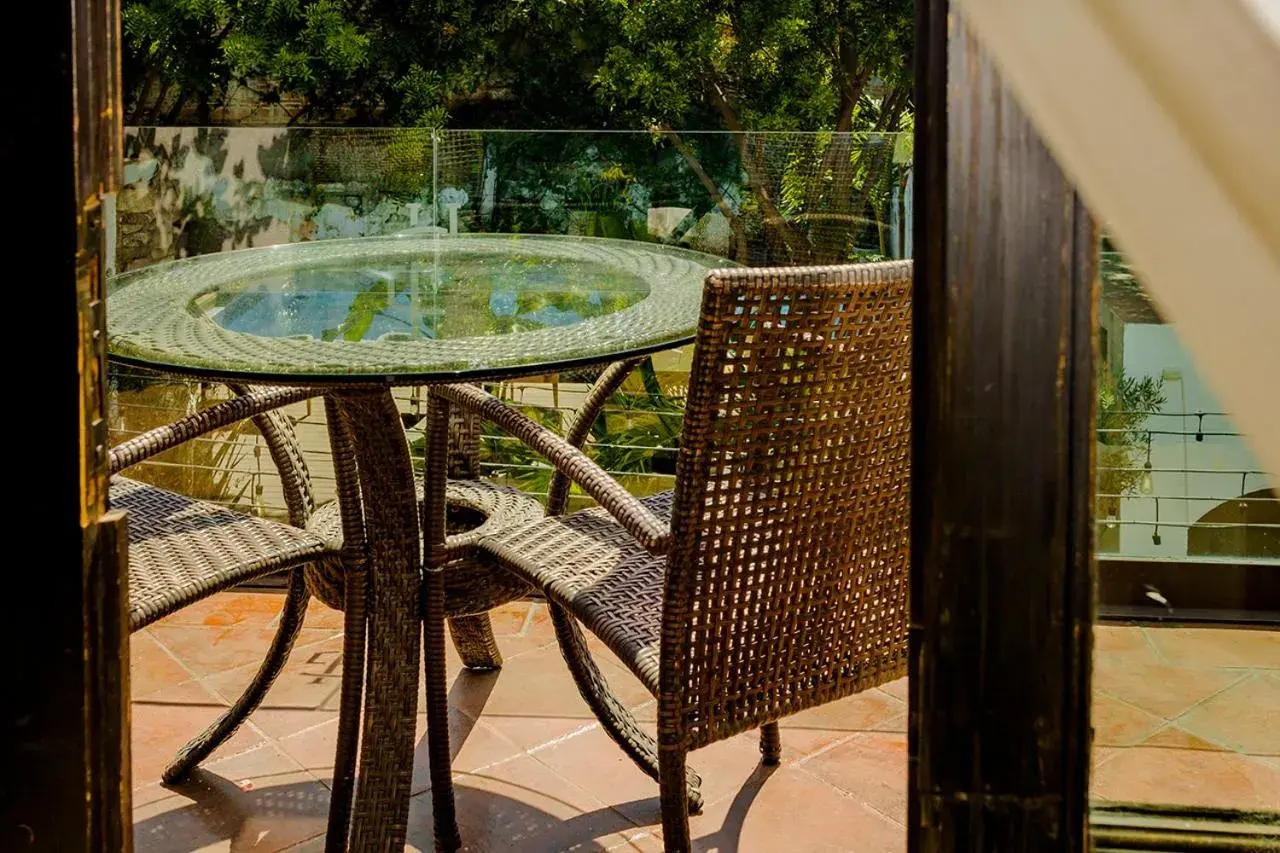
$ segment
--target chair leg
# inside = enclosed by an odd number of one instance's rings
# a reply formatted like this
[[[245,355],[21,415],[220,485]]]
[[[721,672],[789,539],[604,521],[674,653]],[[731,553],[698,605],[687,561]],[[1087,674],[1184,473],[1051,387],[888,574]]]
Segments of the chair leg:
[[[775,766],[781,763],[781,744],[778,723],[775,721],[762,726],[760,732],[760,749],[763,764],[767,766]]]
[[[344,632],[341,691],[335,762],[326,835],[325,853],[346,853],[354,791],[359,742],[359,731],[363,697],[365,650],[367,627],[366,589],[367,578],[362,570],[348,570],[345,577]]]
[[[424,616],[423,623],[428,752],[433,808],[435,842],[437,851],[458,851],[462,845],[457,825],[452,777],[448,711],[447,681],[445,666],[444,584],[442,570],[429,570],[425,573]]]
[[[584,636],[573,616],[561,606],[547,601],[561,650],[581,694],[608,734],[639,767],[653,779],[661,781],[658,746],[654,738],[644,731],[630,713],[614,695],[592,658]],[[687,769],[684,787],[687,799],[687,812],[700,813],[703,803],[703,798],[700,791],[701,779],[692,769]]]
[[[420,595],[429,770],[431,785],[435,847],[437,851],[459,851],[462,845],[457,823],[452,774],[445,647],[446,597],[445,588],[446,490],[450,408],[448,402],[434,397],[429,407],[423,505],[421,514],[426,556]],[[487,614],[458,621],[457,626],[463,630],[481,628],[492,645],[492,635]],[[459,645],[465,661],[467,653]]]
[[[162,774],[163,781],[172,784],[182,781],[190,771],[206,758],[232,734],[259,705],[286,663],[304,619],[309,598],[302,568],[297,568],[290,571],[288,590],[277,630],[267,654],[253,680],[233,705],[199,735],[190,741],[181,749]]]
[[[659,751],[659,769],[660,800],[662,813],[664,846],[666,853],[690,853],[692,847],[689,820],[688,800],[683,789],[687,773],[686,754],[683,749],[663,747]]]
[[[503,661],[493,634],[489,612],[453,617],[448,620],[448,624],[453,643],[465,667],[469,670],[479,672],[496,670],[501,668]]]

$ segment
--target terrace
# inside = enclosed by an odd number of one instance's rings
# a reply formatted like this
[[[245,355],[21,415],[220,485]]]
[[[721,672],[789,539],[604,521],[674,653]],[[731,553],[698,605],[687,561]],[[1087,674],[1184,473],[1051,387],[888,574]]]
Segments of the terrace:
[[[78,422],[76,467],[49,431],[29,452],[69,467],[30,484],[30,505],[55,507],[78,485],[78,537],[42,532],[49,554],[48,589],[14,598],[27,618],[11,731],[28,756],[14,848],[153,853],[220,851],[954,851],[1272,850],[1280,841],[1280,463],[1255,400],[1212,346],[1179,286],[1125,210],[1101,228],[978,36],[1000,27],[932,0],[909,9],[797,3],[782,21],[775,5],[579,3],[572,21],[558,3],[491,16],[480,4],[285,4],[278,9],[124,0],[125,105],[110,84],[119,70],[115,0],[75,0],[69,79],[76,108],[77,388],[49,424]],[[1135,255],[1163,275],[1149,281],[1116,243],[1136,233]],[[1255,335],[1230,342],[1236,356],[1273,345]],[[1206,234],[1230,217],[1184,210]],[[19,399],[54,400],[42,384]]]
[[[748,198],[753,182],[790,201],[786,222],[804,242],[788,258],[807,263],[910,254],[912,172],[909,135],[562,133],[473,131],[130,128],[117,238],[118,273],[145,267],[178,251],[163,223],[197,210],[177,239],[207,234],[203,252],[312,240],[424,233],[558,233],[667,243],[753,264],[777,263],[780,244],[726,217],[698,176],[710,162],[722,197]],[[1242,809],[1272,809],[1280,786],[1280,633],[1256,628],[1275,618],[1257,581],[1206,589],[1198,572],[1235,570],[1269,582],[1280,567],[1270,479],[1118,254],[1103,258],[1096,520],[1105,624],[1096,629],[1092,799]],[[280,613],[281,589],[223,593],[147,628],[133,638],[134,818],[137,850],[320,849],[329,809],[341,682],[342,616],[314,600],[297,648],[261,709],[186,785],[161,786],[157,774],[181,743],[220,714],[247,684]],[[620,754],[595,720],[562,663],[544,602],[506,604],[492,615],[505,664],[499,674],[466,673],[451,648],[448,679],[461,832],[481,850],[661,849],[657,787]],[[907,685],[902,679],[782,722],[784,767],[761,769],[753,735],[738,736],[699,755],[709,806],[693,823],[696,846],[706,850],[842,849],[857,835],[860,849],[905,849]],[[638,496],[672,488],[692,348],[653,355],[606,405],[591,438],[592,455]],[[286,501],[260,435],[242,427],[201,439],[134,469],[142,479],[260,516],[287,519]],[[119,442],[223,397],[215,385],[171,381],[122,366],[111,375],[114,435]],[[592,388],[571,372],[489,386],[541,424],[564,430]],[[479,458],[482,475],[545,499],[552,468],[517,439],[486,425]],[[287,408],[322,504],[337,497],[324,408],[311,401]],[[431,849],[424,707],[419,705],[409,843]],[[363,303],[344,286],[294,277],[291,284],[334,298],[320,326],[288,330],[321,338],[324,326],[358,328]],[[653,724],[657,704],[615,656],[595,641],[613,686],[642,723]],[[517,317],[534,326],[541,311],[590,311],[585,293],[545,303],[495,279],[485,292],[511,287]],[[427,388],[406,388],[395,393],[421,471]],[[274,302],[221,308],[238,330],[270,334]],[[409,304],[387,299],[367,326],[374,337],[410,327]],[[362,289],[375,293],[384,272],[407,294],[440,272],[369,271]],[[871,199],[863,219],[838,212],[861,204],[832,202],[831,183]],[[871,194],[854,176],[879,168],[883,183]],[[851,167],[820,179],[833,159]],[[573,492],[571,508],[590,505],[586,495]]]

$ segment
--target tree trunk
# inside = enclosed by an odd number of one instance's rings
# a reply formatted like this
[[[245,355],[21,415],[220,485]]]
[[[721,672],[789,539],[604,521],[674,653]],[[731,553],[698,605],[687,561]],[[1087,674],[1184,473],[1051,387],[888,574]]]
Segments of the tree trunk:
[[[674,145],[728,221],[734,235],[734,254],[739,263],[745,263],[749,260],[746,235],[740,216],[727,201],[694,153],[677,133],[667,126],[660,126],[659,132],[671,139]]]

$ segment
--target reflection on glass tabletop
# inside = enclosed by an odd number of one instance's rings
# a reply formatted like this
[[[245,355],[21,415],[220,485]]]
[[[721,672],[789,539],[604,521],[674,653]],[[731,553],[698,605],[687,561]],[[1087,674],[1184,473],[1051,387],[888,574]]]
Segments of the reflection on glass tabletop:
[[[675,345],[691,338],[697,323],[703,280],[710,269],[732,264],[715,256],[649,243],[574,237],[515,235],[405,235],[294,244],[208,255],[146,267],[111,279],[107,306],[109,354],[116,360],[194,376],[329,382],[405,382],[512,375],[622,357]]]

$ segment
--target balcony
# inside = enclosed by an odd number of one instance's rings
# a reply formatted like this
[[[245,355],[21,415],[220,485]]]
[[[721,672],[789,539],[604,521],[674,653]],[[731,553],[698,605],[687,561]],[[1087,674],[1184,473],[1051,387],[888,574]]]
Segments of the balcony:
[[[1104,618],[1096,630],[1093,800],[1249,809],[1276,808],[1280,776],[1280,632],[1247,629],[1273,618],[1266,596],[1196,608],[1215,593],[1202,579],[1231,567],[1275,571],[1270,484],[1214,396],[1117,254],[1104,255],[1096,513]],[[777,243],[744,241],[713,211],[698,218],[687,205],[702,188],[675,180],[691,150],[644,134],[523,134],[470,132],[230,130],[214,140],[198,130],[132,130],[117,254],[124,269],[183,252],[411,230],[536,230],[681,242],[755,263],[776,263]],[[167,789],[156,781],[167,759],[244,689],[271,634],[281,594],[261,590],[224,593],[146,629],[133,638],[135,828],[138,851],[321,849],[333,764],[341,654],[341,615],[314,601],[294,655],[263,706],[189,784]],[[505,606],[493,618],[506,665],[498,675],[465,674],[451,656],[452,741],[463,837],[482,850],[661,849],[657,790],[608,739],[580,697],[559,655],[544,603],[528,601]],[[702,850],[848,849],[905,850],[907,685],[902,680],[783,722],[784,765],[762,769],[754,736],[743,736],[694,754],[710,805],[692,826]],[[591,447],[595,457],[637,495],[671,488],[691,353],[687,348],[654,355],[606,407]],[[134,476],[260,515],[284,517],[284,501],[269,458],[253,430],[233,430],[197,441],[139,467]],[[910,252],[910,174],[893,138],[845,140],[884,161],[892,174],[875,221],[836,221],[799,203],[789,214],[805,227],[803,262]],[[112,371],[111,426],[119,441],[220,398],[217,386],[186,384],[119,367]],[[693,144],[717,157],[754,144],[770,180],[793,187],[832,143],[804,133],[750,138],[704,133]],[[498,385],[491,389],[548,426],[563,428],[591,386],[567,374]],[[483,474],[544,497],[550,469],[517,440],[491,428],[482,439]],[[287,408],[321,502],[335,497],[324,410],[300,403]],[[416,754],[410,842],[431,849],[425,740]],[[208,245],[172,244],[156,223],[176,201],[212,213],[181,239],[213,235]],[[308,152],[306,181],[235,171],[271,152],[287,161],[291,147]],[[642,723],[653,723],[655,703],[616,662],[606,672]],[[661,190],[636,192],[623,162],[640,142],[658,163],[644,179]],[[390,151],[433,164],[429,173],[389,173],[368,165]],[[425,396],[412,387],[395,392],[405,423],[420,423]],[[1217,627],[1166,627],[1158,620],[1207,614]],[[412,425],[408,440],[420,458],[425,437]],[[512,156],[527,149],[542,152],[535,167]],[[1222,515],[1237,504],[1265,511]],[[427,190],[409,184],[426,174]]]

